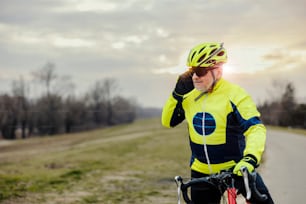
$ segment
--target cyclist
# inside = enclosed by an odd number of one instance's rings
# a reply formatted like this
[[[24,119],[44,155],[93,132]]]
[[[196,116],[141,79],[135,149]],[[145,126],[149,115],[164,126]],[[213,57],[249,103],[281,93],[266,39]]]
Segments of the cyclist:
[[[264,150],[266,138],[266,131],[265,127],[260,120],[260,114],[248,93],[242,88],[237,85],[231,83],[222,78],[222,65],[227,62],[227,53],[222,43],[202,43],[191,49],[187,61],[188,70],[179,76],[174,89],[163,108],[162,117],[162,124],[166,127],[173,127],[179,124],[186,118],[188,126],[190,144],[192,155],[190,161],[191,177],[196,178],[205,176],[225,170],[232,169],[233,173],[238,177],[235,187],[245,196],[245,190],[243,186],[243,181],[239,169],[244,165],[251,173],[260,163],[262,154]],[[191,199],[195,204],[212,203],[219,203],[222,195],[219,190],[207,185],[205,188],[191,188]],[[267,195],[269,199],[263,203],[274,203],[260,175],[258,175],[256,181],[256,185],[259,191]],[[250,202],[257,203],[261,203],[251,198]]]

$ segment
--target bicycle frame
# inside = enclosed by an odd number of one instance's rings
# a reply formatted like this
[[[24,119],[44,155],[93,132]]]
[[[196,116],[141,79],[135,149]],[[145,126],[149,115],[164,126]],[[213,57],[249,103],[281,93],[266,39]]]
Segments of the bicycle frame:
[[[227,200],[228,204],[237,204],[236,199],[237,199],[236,188],[232,187],[231,187],[226,190],[227,194]]]

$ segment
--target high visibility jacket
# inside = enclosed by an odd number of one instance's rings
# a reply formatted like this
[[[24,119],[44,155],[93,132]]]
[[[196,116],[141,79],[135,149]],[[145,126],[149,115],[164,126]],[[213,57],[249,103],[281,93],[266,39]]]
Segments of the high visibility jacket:
[[[162,125],[166,127],[174,127],[186,119],[188,126],[189,135],[192,154],[190,161],[190,165],[191,169],[205,174],[217,173],[223,170],[232,168],[237,162],[241,160],[243,156],[249,155],[253,156],[258,165],[265,147],[266,135],[266,128],[261,122],[259,113],[254,102],[244,89],[221,78],[216,84],[212,92],[204,94],[195,89],[188,93],[182,98],[171,95],[164,106],[162,114]]]

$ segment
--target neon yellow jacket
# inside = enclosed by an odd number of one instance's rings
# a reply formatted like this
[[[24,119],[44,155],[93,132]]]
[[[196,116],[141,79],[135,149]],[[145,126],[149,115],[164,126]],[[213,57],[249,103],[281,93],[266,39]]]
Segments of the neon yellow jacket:
[[[207,93],[200,97],[201,92],[195,89],[185,95],[183,99],[178,98],[171,95],[164,106],[162,114],[162,125],[169,128],[177,125],[185,119],[187,120],[190,141],[190,145],[192,153],[190,164],[191,169],[200,172],[207,174],[216,173],[222,170],[232,168],[243,156],[250,155],[256,160],[258,165],[265,147],[266,133],[266,129],[260,120],[260,114],[257,110],[256,106],[250,96],[242,88],[221,78],[216,84],[212,92]]]

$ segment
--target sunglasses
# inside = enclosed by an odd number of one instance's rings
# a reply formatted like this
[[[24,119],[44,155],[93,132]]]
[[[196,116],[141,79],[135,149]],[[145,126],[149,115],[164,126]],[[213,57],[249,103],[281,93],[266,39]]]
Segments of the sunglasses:
[[[191,67],[190,69],[189,67],[190,74],[193,75],[195,73],[198,77],[202,77],[204,76],[210,71],[217,68],[217,67],[206,68],[204,67]]]

